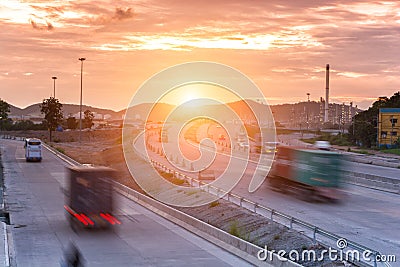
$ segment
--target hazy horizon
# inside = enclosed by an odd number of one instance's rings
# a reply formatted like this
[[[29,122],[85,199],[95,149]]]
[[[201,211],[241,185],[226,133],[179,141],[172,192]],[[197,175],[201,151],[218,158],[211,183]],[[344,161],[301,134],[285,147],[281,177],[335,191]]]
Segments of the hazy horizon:
[[[113,109],[105,107],[98,106],[85,104],[81,104],[84,106],[89,106],[93,108],[106,110],[110,110],[116,112],[120,112],[126,109],[128,107],[125,107],[121,109]],[[13,106],[22,110],[34,105],[40,104],[43,102],[33,103],[24,107],[17,106],[5,100],[5,101]],[[283,105],[288,104],[292,104],[303,103],[308,102],[305,100],[303,101],[291,103],[282,103],[269,105],[272,106]],[[174,106],[178,106],[178,105],[170,103],[164,102],[158,102],[157,104],[164,104]],[[61,101],[61,104],[66,105],[74,105],[79,106],[79,103],[62,103]],[[253,101],[257,103],[260,103],[255,99],[244,99],[247,101]],[[147,103],[142,103],[137,105],[146,104],[155,104],[157,103],[151,103],[145,102]],[[344,103],[338,103],[332,102],[329,104],[336,104],[340,105]],[[231,104],[236,102],[238,101],[234,101],[230,102],[225,103],[227,104]],[[309,100],[312,102],[317,102],[319,101],[313,100]],[[366,110],[359,107],[358,106],[359,109],[364,110]],[[209,104],[212,105],[219,105],[217,104]],[[345,104],[348,105],[348,103]]]

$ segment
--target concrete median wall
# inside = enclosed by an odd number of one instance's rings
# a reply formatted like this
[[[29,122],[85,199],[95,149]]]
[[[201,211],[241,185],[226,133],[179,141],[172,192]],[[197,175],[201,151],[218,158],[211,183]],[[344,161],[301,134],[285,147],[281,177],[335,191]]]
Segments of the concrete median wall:
[[[396,179],[387,177],[368,174],[363,173],[349,172],[345,172],[345,182],[347,182],[353,184],[367,187],[375,189],[389,192],[393,193],[400,194],[400,179]]]
[[[359,163],[368,164],[385,167],[395,168],[399,168],[400,166],[400,162],[396,160],[391,162],[387,160],[374,158],[372,157],[368,157],[356,155],[350,155],[352,156],[348,156],[348,157],[350,161]]]

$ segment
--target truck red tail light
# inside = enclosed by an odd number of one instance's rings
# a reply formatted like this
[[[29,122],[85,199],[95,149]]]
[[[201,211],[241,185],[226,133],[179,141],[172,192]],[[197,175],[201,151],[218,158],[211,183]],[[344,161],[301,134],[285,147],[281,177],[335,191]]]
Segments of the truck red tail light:
[[[85,215],[86,214],[81,213],[80,215],[88,224],[93,225],[94,225],[94,223],[90,218]],[[85,225],[87,225],[86,223]]]
[[[84,214],[83,213],[79,214],[74,211],[69,207],[66,205],[64,205],[64,207],[66,210],[68,212],[77,219],[83,224],[86,226],[90,224],[90,225],[94,225],[94,222],[88,217]]]
[[[100,213],[100,216],[106,220],[111,224],[113,225],[117,224],[121,224],[122,223],[113,216],[107,213]]]

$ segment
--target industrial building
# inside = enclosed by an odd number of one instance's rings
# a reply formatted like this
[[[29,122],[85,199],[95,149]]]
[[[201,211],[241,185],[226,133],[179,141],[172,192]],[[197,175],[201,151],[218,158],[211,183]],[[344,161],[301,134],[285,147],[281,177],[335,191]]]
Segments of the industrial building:
[[[381,148],[394,148],[400,145],[396,142],[400,136],[400,108],[379,108],[378,123],[378,146]]]

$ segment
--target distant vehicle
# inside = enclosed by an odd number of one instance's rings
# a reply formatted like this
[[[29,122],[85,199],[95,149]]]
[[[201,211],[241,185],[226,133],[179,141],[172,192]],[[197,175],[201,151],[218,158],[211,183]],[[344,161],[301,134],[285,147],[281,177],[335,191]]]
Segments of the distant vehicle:
[[[331,146],[330,143],[327,141],[316,141],[314,145],[317,149],[324,150],[328,150],[328,152],[331,148]]]
[[[244,143],[247,139],[247,137],[246,133],[239,133],[236,138],[238,143]]]
[[[213,170],[212,170],[204,169],[206,170],[199,171],[198,176],[198,180],[215,180],[215,174]]]
[[[240,147],[247,148],[249,148],[249,144],[244,142],[240,142],[238,143]]]
[[[263,151],[261,152],[268,153],[276,153],[278,151],[278,147],[280,143],[278,142],[265,142],[264,144]]]
[[[162,130],[161,132],[160,139],[159,141],[164,143],[168,143],[168,131],[166,130]]]
[[[285,192],[292,191],[297,193],[301,199],[309,201],[319,198],[323,198],[334,202],[343,198],[344,194],[341,189],[343,180],[342,167],[344,163],[343,155],[335,152],[312,149],[303,149],[284,146],[280,146],[278,152],[275,157],[269,176],[269,180],[271,187],[275,190]]]
[[[33,138],[29,138],[31,139],[25,139],[25,146],[24,144],[25,152],[25,157],[27,162],[30,161],[39,161],[39,163],[42,159],[42,145],[41,140]]]
[[[105,167],[96,167],[84,166],[82,167],[69,167],[68,170],[67,184],[68,188],[64,189],[64,193],[66,198],[66,203],[64,207],[67,212],[71,228],[76,231],[80,228],[97,228],[106,229],[113,225],[120,224],[119,220],[113,216],[113,197],[111,180],[115,174],[115,170]]]

